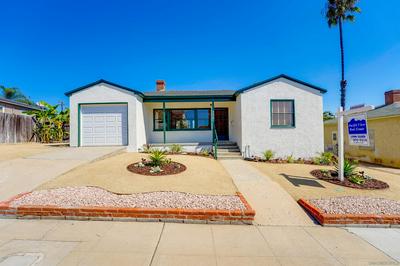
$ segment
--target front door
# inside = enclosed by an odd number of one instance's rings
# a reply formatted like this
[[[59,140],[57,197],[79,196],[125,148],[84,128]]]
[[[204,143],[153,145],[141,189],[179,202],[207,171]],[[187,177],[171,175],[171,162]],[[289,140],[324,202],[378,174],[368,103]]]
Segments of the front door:
[[[228,108],[216,108],[215,111],[215,127],[217,132],[218,140],[229,140],[229,123],[228,112]]]

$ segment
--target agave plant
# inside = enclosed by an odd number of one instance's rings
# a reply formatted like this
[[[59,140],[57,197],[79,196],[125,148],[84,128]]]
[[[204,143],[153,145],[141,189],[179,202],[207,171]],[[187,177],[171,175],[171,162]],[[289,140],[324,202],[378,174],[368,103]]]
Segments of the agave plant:
[[[344,161],[343,168],[343,172],[344,176],[348,178],[348,177],[353,176],[356,172],[357,165],[358,165],[356,161],[345,159]],[[339,166],[337,162],[335,162],[335,168],[337,172],[338,174],[339,172]]]
[[[272,159],[274,157],[275,153],[271,150],[267,150],[263,152],[263,156],[266,161],[268,161]]]
[[[165,156],[165,151],[157,149],[155,149],[150,152],[149,160],[150,158],[150,164],[153,166],[160,166],[164,165],[167,161],[166,154]]]

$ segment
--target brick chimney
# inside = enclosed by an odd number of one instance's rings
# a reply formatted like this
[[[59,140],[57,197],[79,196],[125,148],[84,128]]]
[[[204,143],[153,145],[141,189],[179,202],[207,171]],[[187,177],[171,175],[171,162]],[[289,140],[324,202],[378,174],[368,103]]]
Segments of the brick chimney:
[[[393,90],[385,92],[385,105],[387,105],[391,104],[395,102],[400,102],[400,90]]]
[[[162,92],[166,91],[166,84],[164,80],[157,80],[156,83],[156,91],[158,92]]]

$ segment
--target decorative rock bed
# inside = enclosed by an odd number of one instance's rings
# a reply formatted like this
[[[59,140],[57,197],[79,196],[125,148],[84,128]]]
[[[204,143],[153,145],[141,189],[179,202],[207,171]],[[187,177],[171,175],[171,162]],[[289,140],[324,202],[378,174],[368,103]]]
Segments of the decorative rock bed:
[[[325,213],[332,214],[374,214],[381,215],[379,214],[390,215],[400,215],[400,201],[397,201],[381,198],[361,197],[353,196],[346,196],[342,197],[338,197],[325,199],[313,199],[308,201],[320,209]]]
[[[0,216],[13,216],[19,218],[27,217],[34,218],[47,218],[51,217],[65,219],[94,220],[121,220],[195,222],[243,223],[251,224],[254,219],[255,212],[240,193],[236,195],[200,195],[178,192],[154,192],[120,195],[112,193],[100,188],[90,187],[67,187],[57,189],[36,191],[19,195],[5,202],[0,203]]]
[[[237,195],[201,195],[178,192],[152,192],[131,194],[121,195],[110,192],[100,188],[92,187],[67,187],[47,190],[34,191],[19,198],[11,202],[9,206],[16,207],[27,205],[49,205],[61,207],[113,207],[136,208],[174,208],[197,209],[230,210],[243,210],[246,208]]]
[[[328,225],[349,226],[362,224],[368,226],[368,225],[388,227],[393,226],[397,227],[400,226],[400,201],[391,200],[382,198],[378,198],[355,196],[346,196],[344,197],[339,197],[323,199],[313,199],[309,200],[301,199],[297,202],[303,207],[322,225]]]
[[[374,190],[379,189],[385,189],[389,187],[388,183],[373,178],[369,179],[365,179],[365,182],[362,184],[357,184],[350,181],[349,179],[345,178],[343,182],[339,180],[335,171],[331,170],[327,170],[328,174],[329,175],[325,175],[323,171],[319,169],[317,169],[310,172],[311,175],[321,180],[327,181],[327,182],[342,186],[358,189]]]

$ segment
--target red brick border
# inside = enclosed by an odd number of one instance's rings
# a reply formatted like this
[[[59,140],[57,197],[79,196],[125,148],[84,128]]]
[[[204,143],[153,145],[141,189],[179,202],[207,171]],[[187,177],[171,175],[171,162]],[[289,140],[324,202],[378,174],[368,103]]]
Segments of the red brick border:
[[[200,209],[179,209],[145,208],[126,208],[94,207],[64,208],[53,206],[30,206],[26,205],[17,207],[10,207],[10,202],[28,193],[22,193],[6,201],[0,203],[0,216],[13,216],[16,218],[54,218],[67,219],[90,220],[117,220],[162,221],[189,222],[205,222],[238,223],[251,224],[254,219],[255,212],[248,203],[241,193],[237,192],[237,195],[245,206],[246,210],[222,210]]]
[[[388,226],[395,225],[400,225],[400,215],[386,215],[364,214],[329,214],[325,213],[317,207],[308,201],[304,199],[299,199],[298,203],[307,211],[322,225],[336,225],[340,226],[353,225],[384,225]]]

